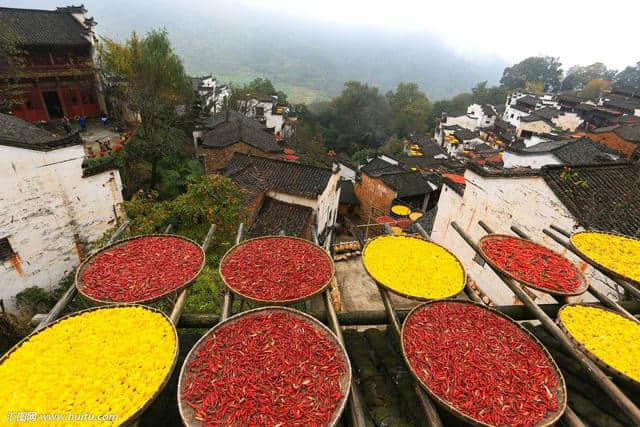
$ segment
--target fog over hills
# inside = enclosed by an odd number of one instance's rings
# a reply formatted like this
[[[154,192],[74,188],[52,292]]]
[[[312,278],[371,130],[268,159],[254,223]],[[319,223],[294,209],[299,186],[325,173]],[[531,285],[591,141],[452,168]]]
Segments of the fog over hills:
[[[228,0],[177,2],[165,0],[153,1],[153,8],[134,1],[114,0],[108,2],[91,0],[84,3],[98,23],[99,34],[123,40],[134,30],[142,34],[152,28],[165,27],[177,51],[182,57],[189,73],[194,75],[212,73],[224,81],[243,82],[257,76],[269,77],[278,88],[288,92],[292,100],[310,102],[339,94],[346,80],[358,80],[378,86],[383,91],[393,88],[401,81],[417,82],[432,100],[448,97],[469,89],[478,82],[484,80],[494,83],[498,81],[506,64],[494,56],[467,58],[457,54],[441,40],[425,33],[393,31],[374,31],[362,22],[355,22],[345,25],[295,16]],[[54,8],[56,3],[35,0],[15,2],[17,7],[31,7]]]

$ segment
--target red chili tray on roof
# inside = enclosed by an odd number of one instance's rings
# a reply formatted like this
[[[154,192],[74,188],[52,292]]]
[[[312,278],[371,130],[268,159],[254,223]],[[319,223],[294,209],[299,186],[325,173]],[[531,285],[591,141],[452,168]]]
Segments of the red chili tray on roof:
[[[230,290],[244,298],[258,303],[283,304],[291,304],[311,297],[321,292],[328,286],[334,275],[334,266],[331,257],[321,248],[304,239],[280,236],[266,236],[244,241],[229,250],[220,261],[219,272],[224,283]]]
[[[478,245],[480,250],[492,266],[509,277],[531,288],[554,295],[571,296],[580,295],[587,290],[588,284],[583,275],[574,264],[561,255],[544,246],[528,240],[513,236],[498,234],[490,234],[481,238]]]
[[[308,426],[334,426],[338,421],[348,398],[351,380],[351,367],[346,351],[331,331],[317,320],[308,315],[293,309],[278,307],[266,307],[248,311],[232,317],[214,327],[199,340],[187,356],[181,370],[178,385],[178,405],[183,422],[190,427],[210,425],[267,426],[291,425]]]
[[[202,247],[192,240],[175,235],[155,234],[135,237],[119,241],[100,249],[81,264],[76,273],[75,284],[80,294],[91,301],[102,304],[127,302],[134,303],[151,302],[183,289],[197,278],[205,264],[205,255]]]
[[[547,426],[556,422],[565,411],[567,399],[566,386],[562,374],[550,355],[534,335],[516,322],[497,311],[470,301],[446,299],[429,302],[419,306],[410,312],[404,322],[402,330],[402,352],[411,372],[426,391],[439,403],[454,414],[475,425],[492,426],[516,425],[521,426]]]

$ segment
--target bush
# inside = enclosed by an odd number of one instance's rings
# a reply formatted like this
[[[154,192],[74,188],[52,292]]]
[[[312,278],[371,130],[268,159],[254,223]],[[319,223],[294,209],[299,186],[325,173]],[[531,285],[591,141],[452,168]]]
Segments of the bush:
[[[31,316],[37,313],[46,313],[56,304],[56,299],[53,293],[42,288],[34,286],[25,289],[18,293],[15,297],[17,307],[24,315]]]

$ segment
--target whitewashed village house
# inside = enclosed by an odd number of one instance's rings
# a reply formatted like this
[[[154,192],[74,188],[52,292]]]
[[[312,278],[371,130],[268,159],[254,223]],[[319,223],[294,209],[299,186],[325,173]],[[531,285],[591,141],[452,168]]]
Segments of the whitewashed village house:
[[[516,225],[533,239],[555,250],[571,259],[589,276],[588,280],[598,289],[614,299],[618,298],[615,285],[546,235],[541,231],[553,224],[567,230],[593,229],[615,231],[629,235],[638,235],[640,231],[640,217],[636,214],[640,209],[640,165],[618,164],[567,167],[563,165],[544,167],[540,170],[526,169],[507,170],[483,168],[470,164],[464,175],[465,185],[445,179],[431,236],[434,241],[446,247],[459,257],[470,277],[496,305],[507,305],[519,303],[513,294],[467,244],[452,226],[454,221],[477,242],[486,232],[477,224],[481,219],[497,233],[512,234],[509,226]],[[529,289],[538,303],[556,303],[549,295]],[[580,301],[589,297],[571,297],[571,301]]]
[[[0,298],[10,312],[15,309],[14,295],[26,288],[35,286],[50,290],[86,256],[86,244],[100,238],[109,229],[116,225],[120,214],[118,206],[122,201],[122,184],[118,170],[109,166],[88,170],[82,167],[85,154],[81,139],[77,133],[62,136],[52,134],[13,116],[0,114],[0,179],[3,184],[0,190],[0,272],[1,281]]]
[[[321,240],[331,231],[337,219],[340,196],[340,168],[332,169],[312,166],[299,163],[235,152],[222,172],[246,191],[246,203],[250,218],[250,232],[254,235],[277,234],[282,231],[289,235],[311,239],[311,228],[315,227]]]
[[[273,128],[276,135],[280,135],[283,131],[283,127],[285,124],[285,119],[289,111],[289,107],[278,105],[278,99],[277,95],[263,94],[257,94],[246,99],[238,101],[238,110],[247,116],[256,119],[265,125],[269,129]],[[292,125],[289,122],[288,126]]]
[[[208,108],[209,112],[214,115],[222,110],[226,99],[230,97],[231,93],[229,86],[225,85],[218,85],[217,79],[208,74],[207,76],[197,77],[192,77],[191,82],[193,90],[197,93],[204,108]]]

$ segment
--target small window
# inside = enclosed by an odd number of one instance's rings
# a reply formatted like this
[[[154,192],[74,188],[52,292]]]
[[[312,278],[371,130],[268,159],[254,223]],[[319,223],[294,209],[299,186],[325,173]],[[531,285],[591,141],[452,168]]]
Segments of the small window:
[[[0,239],[0,262],[9,261],[15,254],[15,253],[12,248],[7,237]]]

